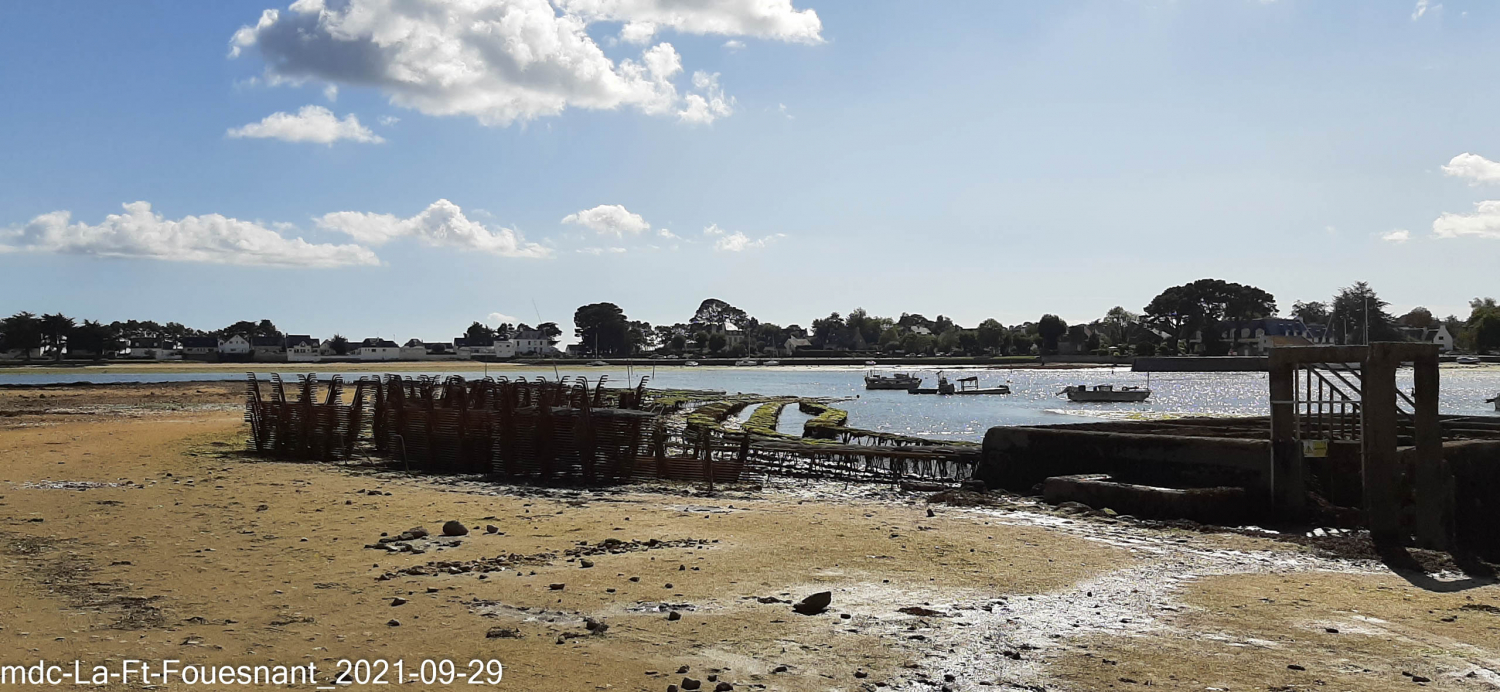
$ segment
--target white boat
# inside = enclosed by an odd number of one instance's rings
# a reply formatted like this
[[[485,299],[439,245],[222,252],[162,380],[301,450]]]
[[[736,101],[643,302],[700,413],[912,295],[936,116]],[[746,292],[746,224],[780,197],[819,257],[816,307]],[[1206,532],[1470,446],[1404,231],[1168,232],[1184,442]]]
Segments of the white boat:
[[[877,365],[877,362],[873,360],[869,360],[865,361],[865,366],[869,366],[872,367]]]
[[[687,367],[698,367],[700,364],[696,361],[691,360],[687,361],[683,364]]]
[[[763,365],[768,366],[779,366],[780,362],[776,360],[768,360],[763,363]]]
[[[1457,358],[1455,362],[1462,365],[1478,365],[1483,362],[1477,356],[1462,356]]]
[[[736,361],[735,366],[757,366],[761,364],[757,361],[749,358]]]
[[[889,376],[871,373],[864,377],[867,390],[910,390],[920,386],[922,379],[914,375],[906,373],[895,373]]]
[[[606,361],[600,360],[596,360],[588,363],[587,365],[593,367],[600,367],[609,365]]]
[[[1084,385],[1066,387],[1060,394],[1065,394],[1070,401],[1079,402],[1140,402],[1145,400],[1151,395],[1151,389],[1129,386],[1117,389],[1112,385],[1098,385],[1090,389]]]

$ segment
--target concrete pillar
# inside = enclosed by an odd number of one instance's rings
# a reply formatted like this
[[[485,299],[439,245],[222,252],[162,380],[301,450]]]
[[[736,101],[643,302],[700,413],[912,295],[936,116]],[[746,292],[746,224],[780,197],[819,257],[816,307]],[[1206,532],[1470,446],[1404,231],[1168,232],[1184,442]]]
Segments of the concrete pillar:
[[[1400,362],[1388,344],[1379,343],[1371,345],[1363,370],[1362,410],[1364,451],[1363,482],[1367,517],[1372,536],[1377,541],[1401,542],[1397,447],[1398,442],[1395,374]]]
[[[1452,520],[1454,495],[1453,480],[1442,454],[1442,434],[1438,411],[1439,387],[1438,348],[1434,344],[1428,353],[1421,354],[1414,362],[1415,439],[1417,464],[1415,481],[1416,485],[1416,536],[1419,547],[1438,550],[1449,549],[1452,536]]]
[[[1271,414],[1271,446],[1270,481],[1274,514],[1278,519],[1299,520],[1305,511],[1306,492],[1301,445],[1297,438],[1295,408],[1295,377],[1296,363],[1288,358],[1279,358],[1277,352],[1273,351],[1268,364]]]

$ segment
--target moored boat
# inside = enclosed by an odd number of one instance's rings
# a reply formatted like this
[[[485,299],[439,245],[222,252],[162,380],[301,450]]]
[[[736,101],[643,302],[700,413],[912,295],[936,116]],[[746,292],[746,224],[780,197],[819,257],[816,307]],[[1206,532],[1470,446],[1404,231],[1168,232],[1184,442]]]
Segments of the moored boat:
[[[871,373],[864,377],[867,390],[908,390],[920,386],[922,378],[906,373],[895,373],[889,376]]]
[[[609,365],[606,361],[600,360],[596,360],[588,363],[587,365],[593,367],[600,367]]]
[[[1060,394],[1065,394],[1070,401],[1079,402],[1140,402],[1145,400],[1152,394],[1150,389],[1131,386],[1122,387],[1117,389],[1112,385],[1098,385],[1092,388],[1080,385],[1066,387]]]
[[[735,366],[756,366],[761,365],[757,360],[747,358],[736,361]]]
[[[940,374],[937,388],[926,388],[914,387],[908,390],[911,394],[964,395],[995,395],[1010,394],[1012,390],[1006,385],[999,385],[995,387],[983,388],[979,386],[977,375],[958,379],[956,385]]]
[[[698,367],[700,364],[696,361],[690,360],[683,363],[687,367]]]
[[[780,366],[780,362],[777,360],[768,360],[763,363],[764,366]]]
[[[1456,359],[1455,363],[1462,365],[1478,365],[1482,363],[1481,359],[1475,356],[1461,356]]]

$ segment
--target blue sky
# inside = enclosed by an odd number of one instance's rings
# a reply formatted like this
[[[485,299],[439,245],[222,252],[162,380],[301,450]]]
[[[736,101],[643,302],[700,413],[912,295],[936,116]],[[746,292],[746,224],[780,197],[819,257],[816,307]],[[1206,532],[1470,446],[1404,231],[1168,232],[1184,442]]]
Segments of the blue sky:
[[[510,0],[467,16],[451,6],[403,16],[428,0],[277,3],[261,2],[7,3],[0,11],[0,310],[62,311],[81,318],[174,320],[205,329],[267,316],[289,331],[441,339],[492,313],[570,325],[576,306],[606,300],[651,323],[685,321],[702,298],[720,297],[769,322],[805,324],[832,311],[945,313],[968,327],[989,316],[1014,324],[1053,311],[1071,322],[1095,319],[1116,304],[1136,311],[1164,287],[1208,276],[1254,284],[1273,292],[1284,309],[1365,279],[1396,307],[1466,315],[1469,298],[1500,293],[1500,126],[1500,5],[1457,0],[1332,3],[1309,0],[1108,0],[1059,3],[607,0]],[[499,18],[526,17],[532,30],[506,36]]]

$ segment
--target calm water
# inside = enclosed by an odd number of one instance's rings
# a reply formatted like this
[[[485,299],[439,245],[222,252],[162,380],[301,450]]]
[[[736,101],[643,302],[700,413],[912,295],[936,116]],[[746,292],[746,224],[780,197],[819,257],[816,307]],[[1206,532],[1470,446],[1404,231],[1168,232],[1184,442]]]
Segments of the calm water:
[[[987,428],[997,425],[1054,424],[1092,420],[1185,415],[1265,415],[1268,411],[1265,373],[1154,373],[1149,380],[1153,393],[1148,402],[1133,404],[1086,404],[1070,402],[1056,394],[1067,385],[1082,384],[1147,385],[1147,377],[1124,368],[1071,370],[945,369],[950,378],[978,374],[981,386],[1010,385],[1011,395],[951,397],[909,394],[903,391],[865,391],[862,377],[869,369],[855,367],[657,368],[652,387],[721,390],[725,392],[849,398],[839,406],[850,411],[852,426],[905,434],[952,439],[980,440]],[[1496,415],[1494,407],[1483,400],[1500,393],[1500,367],[1445,367],[1442,371],[1442,412],[1453,414]],[[66,382],[151,382],[240,380],[244,373],[91,373],[85,371],[35,375],[0,375],[0,383],[40,384]],[[560,374],[587,377],[591,383],[607,373],[612,385],[624,384],[627,374],[625,368],[562,368]],[[802,418],[793,406],[784,412],[781,430],[799,432]],[[552,370],[536,368],[492,370],[491,374],[552,376]],[[935,386],[937,371],[881,367],[882,372],[909,371],[924,377],[924,386]],[[457,374],[471,379],[483,376],[483,371],[402,372],[405,376]],[[1412,375],[1408,369],[1398,376],[1398,386],[1410,392]],[[652,373],[649,367],[632,370],[635,379]],[[343,373],[347,381],[363,373]]]

